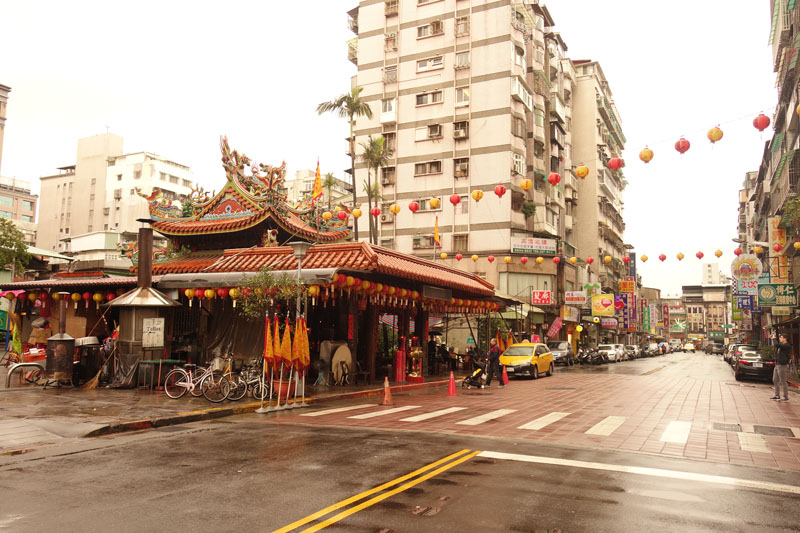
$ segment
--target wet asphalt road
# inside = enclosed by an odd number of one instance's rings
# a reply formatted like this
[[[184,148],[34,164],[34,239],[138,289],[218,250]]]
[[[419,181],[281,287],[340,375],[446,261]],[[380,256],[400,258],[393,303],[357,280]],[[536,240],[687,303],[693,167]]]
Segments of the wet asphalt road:
[[[636,454],[517,442],[507,439],[469,438],[431,434],[275,424],[251,414],[219,421],[174,426],[151,431],[78,441],[0,459],[0,530],[26,531],[271,531],[462,450],[491,451],[538,458],[539,464],[479,455],[348,516],[326,528],[331,531],[615,531],[800,531],[799,494],[783,492],[800,485],[798,473]],[[676,472],[698,473],[773,484],[753,488],[674,478]],[[663,470],[661,476],[620,472],[631,465]],[[554,458],[575,463],[553,465]],[[354,506],[354,502],[325,517]],[[307,524],[291,531],[303,531]]]

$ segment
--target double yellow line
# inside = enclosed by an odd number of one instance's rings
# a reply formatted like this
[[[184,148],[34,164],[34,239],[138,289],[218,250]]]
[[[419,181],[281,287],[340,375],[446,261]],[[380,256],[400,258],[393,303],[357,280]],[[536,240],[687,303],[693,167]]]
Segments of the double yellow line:
[[[315,532],[331,525],[351,515],[412,487],[470,459],[481,452],[465,449],[429,464],[419,469],[369,490],[348,498],[290,524],[273,532],[274,533],[287,533],[316,520],[332,512],[364,499],[369,496],[381,492],[382,493],[345,510],[325,520],[303,530],[303,532]],[[403,483],[413,478],[413,480]]]

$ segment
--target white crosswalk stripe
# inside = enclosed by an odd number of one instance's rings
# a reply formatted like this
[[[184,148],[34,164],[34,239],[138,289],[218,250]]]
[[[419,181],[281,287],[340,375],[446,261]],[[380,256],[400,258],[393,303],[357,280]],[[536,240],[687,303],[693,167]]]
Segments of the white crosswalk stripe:
[[[452,407],[450,408],[442,409],[440,410],[402,419],[399,421],[408,422],[418,422],[434,418],[467,409],[464,407]]]
[[[403,406],[400,407],[361,414],[359,415],[350,416],[347,418],[354,419],[368,419],[387,415],[405,411],[418,408],[421,406]]]
[[[538,430],[565,417],[570,415],[572,413],[558,412],[553,412],[549,414],[518,427],[517,429],[534,430]]]
[[[371,404],[362,404],[358,405],[339,408],[328,409],[309,413],[305,413],[299,416],[314,417],[330,414],[349,411],[353,410],[362,409],[369,407],[374,407],[377,405],[373,403]]]
[[[684,444],[688,441],[688,437],[691,429],[692,423],[690,422],[676,421],[671,421],[665,429],[660,438],[661,441],[669,443],[673,443]]]
[[[490,420],[496,419],[511,413],[516,412],[516,409],[499,409],[491,412],[458,422],[455,424],[462,425],[475,426],[486,422]]]
[[[627,417],[617,416],[609,416],[589,429],[584,433],[591,435],[609,436],[624,423]]]

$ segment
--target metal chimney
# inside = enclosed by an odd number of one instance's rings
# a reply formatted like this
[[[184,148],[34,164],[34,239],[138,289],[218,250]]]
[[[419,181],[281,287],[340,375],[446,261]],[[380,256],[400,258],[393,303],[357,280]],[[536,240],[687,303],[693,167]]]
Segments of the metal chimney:
[[[152,283],[153,247],[153,231],[151,227],[140,227],[138,234],[138,262],[137,285],[139,288],[150,287]],[[143,223],[153,222],[149,219],[136,219]]]

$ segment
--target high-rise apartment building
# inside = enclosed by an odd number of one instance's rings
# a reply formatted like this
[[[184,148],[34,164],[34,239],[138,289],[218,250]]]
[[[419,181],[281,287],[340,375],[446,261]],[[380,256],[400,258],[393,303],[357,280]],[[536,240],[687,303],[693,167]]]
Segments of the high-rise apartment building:
[[[10,87],[0,84],[0,172],[2,169],[2,158],[4,134],[8,96],[11,89]]]
[[[75,164],[59,168],[59,174],[41,177],[39,223],[37,237],[37,247],[61,252],[69,250],[68,241],[72,236],[103,231],[114,231],[118,233],[135,233],[141,225],[135,219],[149,216],[147,205],[136,193],[137,187],[142,194],[149,195],[157,188],[161,191],[158,199],[171,201],[179,208],[190,192],[192,184],[188,167],[148,152],[122,154],[123,138],[117,135],[109,133],[79,140]]]
[[[12,220],[17,228],[23,233],[25,242],[28,246],[34,246],[36,239],[36,211],[38,196],[31,193],[31,185],[28,181],[5,177],[0,177],[0,217]]]
[[[316,171],[309,169],[295,171],[295,178],[292,180],[287,179],[284,183],[286,190],[287,199],[292,203],[298,202],[306,198],[310,198],[313,193],[314,182],[316,178]],[[352,192],[349,184],[337,178],[334,178],[330,188],[326,187],[322,188],[322,197],[318,202],[327,207],[329,199],[332,206],[337,205],[337,202],[343,202],[349,205],[352,201]],[[326,184],[326,176],[323,174],[320,179],[322,184]]]
[[[363,89],[359,97],[373,108],[373,119],[357,118],[355,136],[358,155],[369,138],[384,137],[394,156],[378,177],[383,201],[379,223],[379,245],[437,260],[441,251],[449,253],[448,263],[484,276],[503,292],[530,302],[531,291],[573,290],[579,282],[576,266],[564,261],[557,265],[550,260],[555,254],[577,255],[574,246],[576,183],[573,173],[571,121],[575,78],[564,44],[546,7],[535,1],[499,2],[484,0],[388,0],[381,2],[365,1],[349,12],[351,29],[358,35],[347,44],[349,57],[359,70],[351,83]],[[355,181],[360,201],[367,205],[363,187],[369,171],[363,162],[356,164]],[[434,227],[437,216],[442,249],[434,248]],[[558,173],[562,179],[555,186],[546,180],[550,173]],[[549,313],[560,314],[556,291]],[[387,209],[395,201],[402,207],[396,216]],[[479,189],[485,195],[477,203],[470,195]],[[420,207],[415,213],[406,207],[413,199]],[[498,184],[507,190],[501,197],[493,192]],[[525,179],[533,181],[529,191],[520,187]],[[430,204],[432,196],[442,200],[437,208]],[[541,265],[532,259],[540,255],[547,259]],[[458,252],[466,258],[459,263],[453,259]],[[505,255],[513,258],[509,264],[501,260]],[[532,258],[526,263],[520,261],[522,255]],[[500,259],[489,262],[490,254]],[[478,261],[466,260],[474,254]]]

